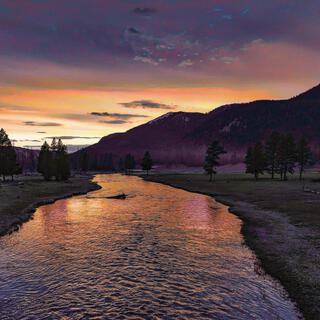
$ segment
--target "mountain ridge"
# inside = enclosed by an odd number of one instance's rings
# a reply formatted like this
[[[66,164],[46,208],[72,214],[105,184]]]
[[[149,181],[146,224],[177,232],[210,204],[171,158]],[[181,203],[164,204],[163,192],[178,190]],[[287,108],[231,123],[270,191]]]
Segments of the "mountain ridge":
[[[123,157],[128,153],[132,153],[139,161],[146,150],[150,151],[156,164],[167,166],[177,165],[192,166],[201,166],[207,146],[213,139],[217,139],[224,145],[228,152],[223,158],[223,162],[235,164],[242,161],[247,147],[259,140],[264,140],[274,130],[282,132],[290,132],[297,138],[304,136],[309,139],[316,155],[320,157],[320,129],[318,125],[320,121],[320,84],[292,98],[279,100],[259,100],[243,103],[236,103],[224,105],[206,113],[177,111],[167,113],[142,125],[135,127],[123,133],[112,134],[104,137],[97,143],[79,151],[71,156],[74,164],[79,167],[80,155],[87,150],[96,163],[102,162],[103,155],[112,153],[116,159]]]

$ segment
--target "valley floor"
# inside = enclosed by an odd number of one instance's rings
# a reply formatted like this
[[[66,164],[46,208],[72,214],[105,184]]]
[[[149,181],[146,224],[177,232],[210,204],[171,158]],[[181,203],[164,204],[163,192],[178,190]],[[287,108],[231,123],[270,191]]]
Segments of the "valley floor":
[[[147,180],[162,183],[175,187],[212,196],[218,201],[230,206],[230,211],[239,216],[243,221],[242,232],[246,242],[256,253],[262,264],[264,270],[282,283],[291,297],[298,305],[306,319],[319,319],[320,307],[320,194],[304,192],[304,188],[320,192],[320,183],[312,180],[320,178],[320,174],[308,174],[302,183],[296,177],[292,177],[290,181],[284,182],[263,178],[259,181],[254,181],[251,176],[240,174],[225,174],[217,175],[216,181],[210,183],[207,176],[199,174],[156,174],[143,177]]]
[[[99,189],[99,187],[96,183],[92,182],[92,176],[79,176],[71,178],[69,181],[63,182],[50,181],[50,182],[45,181],[39,176],[22,176],[17,178],[13,183],[9,182],[0,184],[0,236],[19,229],[20,225],[31,218],[36,208],[41,205],[54,202],[56,200],[78,194],[83,194],[93,190]]]

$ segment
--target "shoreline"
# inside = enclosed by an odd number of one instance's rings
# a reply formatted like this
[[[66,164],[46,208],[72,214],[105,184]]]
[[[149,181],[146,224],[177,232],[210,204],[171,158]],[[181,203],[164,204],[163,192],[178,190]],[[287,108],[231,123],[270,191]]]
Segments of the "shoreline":
[[[314,304],[319,300],[319,293],[316,287],[306,288],[304,282],[299,280],[299,273],[303,271],[304,267],[300,269],[290,268],[292,247],[295,250],[306,250],[305,252],[315,249],[305,239],[309,236],[311,229],[293,225],[283,213],[272,210],[265,210],[250,202],[237,200],[231,195],[223,194],[216,192],[206,192],[206,191],[186,186],[182,183],[166,181],[165,175],[155,176],[140,176],[143,180],[163,184],[189,192],[197,193],[212,197],[221,204],[226,205],[231,213],[235,215],[242,221],[241,232],[245,243],[256,255],[258,264],[264,272],[276,280],[283,286],[287,293],[289,298],[295,303],[298,311],[302,314],[305,319],[318,319],[319,311],[318,304]],[[183,182],[188,183],[188,179]]]
[[[35,196],[34,199],[30,199],[30,203],[27,199],[28,204],[22,207],[20,206],[15,213],[2,217],[4,209],[0,211],[0,219],[3,218],[7,220],[0,225],[0,237],[11,234],[19,230],[23,225],[25,223],[32,219],[35,212],[39,207],[44,205],[51,204],[59,200],[66,199],[75,196],[87,194],[87,193],[101,189],[101,187],[97,183],[93,182],[93,175],[83,177],[74,179],[75,178],[71,178],[68,182],[62,182],[58,183],[53,181],[47,182],[47,186],[54,188],[58,186],[57,190],[49,190],[53,192],[46,195]],[[63,183],[66,183],[69,188],[68,183],[71,182],[71,189],[75,189],[72,191],[61,192],[61,187]],[[9,184],[8,186],[13,188],[18,186],[14,185],[12,186]],[[29,182],[28,180],[25,181]]]

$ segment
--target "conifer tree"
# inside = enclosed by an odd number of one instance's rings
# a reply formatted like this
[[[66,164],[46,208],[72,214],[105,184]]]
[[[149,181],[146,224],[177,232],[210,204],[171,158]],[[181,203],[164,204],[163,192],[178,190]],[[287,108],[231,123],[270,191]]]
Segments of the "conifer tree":
[[[0,175],[2,175],[3,181],[5,181],[7,175],[10,175],[13,180],[13,175],[18,173],[22,170],[18,163],[17,164],[17,159],[16,152],[9,138],[4,129],[1,129],[0,132]]]
[[[216,167],[220,165],[219,161],[221,155],[226,153],[226,152],[223,147],[222,147],[218,141],[213,141],[208,147],[205,159],[204,168],[205,172],[210,176],[209,181],[211,182],[213,177],[216,173]]]
[[[125,169],[127,174],[130,174],[133,169],[134,169],[136,164],[135,161],[134,157],[130,154],[127,154],[125,158],[124,165]]]
[[[45,180],[50,181],[53,175],[52,164],[53,159],[52,158],[52,152],[51,152],[49,144],[45,141],[42,146],[39,154],[38,161],[37,171],[42,174]]]
[[[273,180],[275,175],[278,170],[278,162],[277,160],[279,148],[279,144],[281,140],[281,136],[278,132],[274,131],[275,132],[272,132],[269,138],[266,142],[265,146],[265,150],[267,165],[267,169],[270,174],[271,174],[271,177]]]
[[[81,155],[81,161],[80,165],[81,167],[81,171],[86,172],[88,171],[89,166],[89,162],[88,155],[87,151],[84,151]]]
[[[301,138],[298,143],[297,146],[297,161],[299,169],[299,178],[300,182],[302,179],[302,175],[304,171],[306,166],[311,164],[313,159],[313,157],[311,149],[306,139],[305,138]]]
[[[50,162],[52,174],[58,181],[58,177],[57,158],[57,149],[58,147],[56,138],[53,138],[51,144],[50,148],[51,154],[51,164]]]
[[[118,165],[118,170],[119,172],[123,172],[124,170],[124,162],[122,158],[119,158]]]
[[[38,159],[38,172],[42,174],[45,180],[50,181],[54,176],[57,181],[61,181],[68,180],[71,174],[70,170],[70,166],[69,157],[67,153],[67,148],[59,138],[58,143],[54,137],[50,147],[45,141],[41,148]]]
[[[281,136],[280,142],[278,148],[278,157],[277,155],[281,180],[285,180],[285,181],[289,178],[287,177],[288,173],[293,174],[294,172],[295,164],[297,159],[296,146],[293,138],[291,134],[285,134]]]
[[[108,170],[113,171],[114,171],[115,167],[114,168],[113,154],[111,153],[109,154],[108,163]]]
[[[63,144],[61,139],[59,139],[57,144],[55,162],[56,162],[55,166],[56,170],[56,180],[60,181],[60,180],[64,181],[69,179],[70,175],[70,170],[69,157],[67,153],[67,149],[65,145]]]
[[[255,179],[258,180],[260,174],[264,174],[264,172],[266,168],[266,160],[265,155],[262,144],[260,142],[256,143],[254,147],[249,147],[245,158],[246,169],[246,173],[250,173],[254,175]]]
[[[147,175],[148,175],[150,170],[152,169],[153,163],[150,153],[147,151],[144,155],[143,160],[142,158],[142,163],[141,165],[143,170],[146,171],[147,171]]]
[[[11,180],[13,181],[14,179],[14,175],[17,175],[22,174],[22,168],[17,160],[17,156],[15,151],[13,147],[8,150],[9,151],[8,158],[9,163],[8,172],[7,174],[11,176]]]

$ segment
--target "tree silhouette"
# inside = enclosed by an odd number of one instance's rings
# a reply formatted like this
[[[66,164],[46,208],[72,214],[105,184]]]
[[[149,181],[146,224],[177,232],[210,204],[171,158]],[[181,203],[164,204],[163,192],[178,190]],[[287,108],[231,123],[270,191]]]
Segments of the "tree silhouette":
[[[272,132],[269,138],[266,142],[265,148],[265,152],[267,164],[267,169],[268,171],[271,175],[272,179],[274,179],[275,174],[278,170],[278,163],[277,159],[278,155],[280,140],[281,140],[281,136],[278,132],[274,131],[275,132]]]
[[[52,164],[52,155],[49,144],[45,141],[42,146],[39,154],[38,161],[37,171],[42,174],[45,180],[50,181],[53,175]]]
[[[255,179],[258,180],[260,174],[264,174],[264,172],[266,168],[266,159],[262,144],[259,142],[257,143],[256,143],[254,147],[249,147],[245,158],[246,169],[246,173],[250,173],[254,175]]]
[[[291,134],[285,134],[281,136],[281,137],[278,149],[278,163],[280,174],[281,180],[288,180],[287,175],[288,173],[292,174],[294,173],[294,169],[297,158],[296,147],[294,140]]]
[[[130,174],[133,169],[134,169],[136,164],[135,161],[134,157],[130,154],[127,154],[125,158],[124,165],[126,172],[126,174]]]
[[[222,146],[220,145],[218,141],[213,141],[208,147],[205,159],[204,168],[205,172],[210,176],[209,181],[211,182],[213,177],[216,173],[216,167],[220,165],[219,161],[220,157],[220,155],[227,153],[226,152]]]
[[[45,180],[50,181],[54,176],[57,181],[68,180],[71,174],[70,169],[70,164],[66,146],[62,142],[59,138],[58,143],[54,137],[50,147],[46,141],[45,141],[41,148],[38,159],[38,172],[42,174]]]
[[[114,169],[113,154],[112,153],[108,153],[104,155],[103,158],[102,163],[103,161],[102,168],[104,170],[111,171],[115,170]]]
[[[148,175],[150,170],[152,169],[153,163],[150,153],[147,151],[144,155],[143,160],[142,158],[142,163],[141,165],[143,170],[146,171],[147,171],[147,175]]]
[[[302,179],[302,175],[304,171],[306,166],[312,163],[313,157],[311,149],[306,139],[305,138],[301,138],[298,143],[297,146],[297,161],[299,169],[299,178],[300,182]]]
[[[51,154],[51,166],[52,174],[56,179],[56,181],[58,176],[57,159],[57,143],[56,138],[53,138],[51,144],[50,148]]]
[[[82,170],[80,171],[87,172],[89,167],[89,162],[88,155],[87,151],[84,151],[81,155],[80,163],[81,169]]]
[[[11,147],[8,147],[6,151],[7,155],[7,170],[6,174],[10,176],[12,181],[14,180],[14,175],[21,174],[22,172],[22,168],[19,164],[17,160],[17,157],[16,152],[13,146],[11,144]]]
[[[56,163],[55,168],[56,166],[56,180],[60,181],[60,180],[64,181],[69,179],[70,175],[70,170],[69,157],[67,153],[67,149],[65,145],[63,144],[61,139],[59,139],[57,144],[56,151],[56,155],[55,159]]]
[[[119,158],[118,165],[118,170],[119,172],[123,172],[124,170],[124,162],[122,158]]]
[[[14,174],[18,174],[22,172],[22,168],[18,165],[17,159],[16,152],[8,136],[3,128],[0,131],[0,175],[2,175],[3,180],[5,182],[7,174],[11,176],[13,181],[13,176]]]

